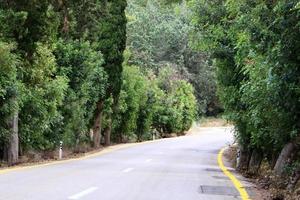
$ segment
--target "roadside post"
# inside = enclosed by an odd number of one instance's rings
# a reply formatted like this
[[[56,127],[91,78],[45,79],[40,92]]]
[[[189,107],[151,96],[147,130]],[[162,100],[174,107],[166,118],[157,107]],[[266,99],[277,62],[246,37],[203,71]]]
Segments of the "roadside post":
[[[156,140],[156,137],[157,133],[156,129],[152,131],[152,139],[155,140]]]
[[[60,140],[59,153],[59,159],[62,159],[63,154],[62,149],[63,142],[61,141]]]

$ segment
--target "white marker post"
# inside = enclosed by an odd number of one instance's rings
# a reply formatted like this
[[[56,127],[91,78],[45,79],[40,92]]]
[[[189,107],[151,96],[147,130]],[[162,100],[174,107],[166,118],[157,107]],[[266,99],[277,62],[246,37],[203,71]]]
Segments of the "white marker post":
[[[59,159],[62,159],[63,154],[62,149],[63,142],[61,141],[60,141],[59,154]]]

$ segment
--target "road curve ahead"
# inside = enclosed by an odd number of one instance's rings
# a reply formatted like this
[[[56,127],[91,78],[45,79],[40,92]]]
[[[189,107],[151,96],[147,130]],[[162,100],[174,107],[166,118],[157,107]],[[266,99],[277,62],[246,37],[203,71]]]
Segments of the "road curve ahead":
[[[241,199],[238,192],[231,181],[223,174],[218,165],[217,158],[219,150],[228,144],[232,141],[232,135],[229,128],[199,128],[197,134],[182,137],[166,139],[122,149],[103,155],[80,160],[28,169],[13,171],[6,173],[0,175],[0,200],[67,200],[71,199],[86,200],[230,200]]]

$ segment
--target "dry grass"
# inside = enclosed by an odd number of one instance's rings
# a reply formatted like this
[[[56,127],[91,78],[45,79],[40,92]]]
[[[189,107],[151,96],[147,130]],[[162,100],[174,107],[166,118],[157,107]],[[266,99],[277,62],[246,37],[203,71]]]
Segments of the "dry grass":
[[[233,125],[229,122],[222,118],[209,117],[207,118],[202,118],[199,123],[200,123],[200,127],[222,127],[231,126]]]

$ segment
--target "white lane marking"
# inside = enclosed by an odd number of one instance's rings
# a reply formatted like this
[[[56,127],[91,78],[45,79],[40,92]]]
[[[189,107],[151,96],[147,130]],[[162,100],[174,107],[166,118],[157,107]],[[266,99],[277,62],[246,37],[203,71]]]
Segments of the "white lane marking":
[[[133,170],[135,168],[128,168],[126,169],[125,169],[121,172],[127,173]]]
[[[93,192],[99,188],[96,187],[93,187],[89,188],[83,191],[72,196],[68,197],[68,199],[75,200],[79,199],[84,196]]]
[[[148,159],[144,162],[148,163],[152,161],[152,159]]]

